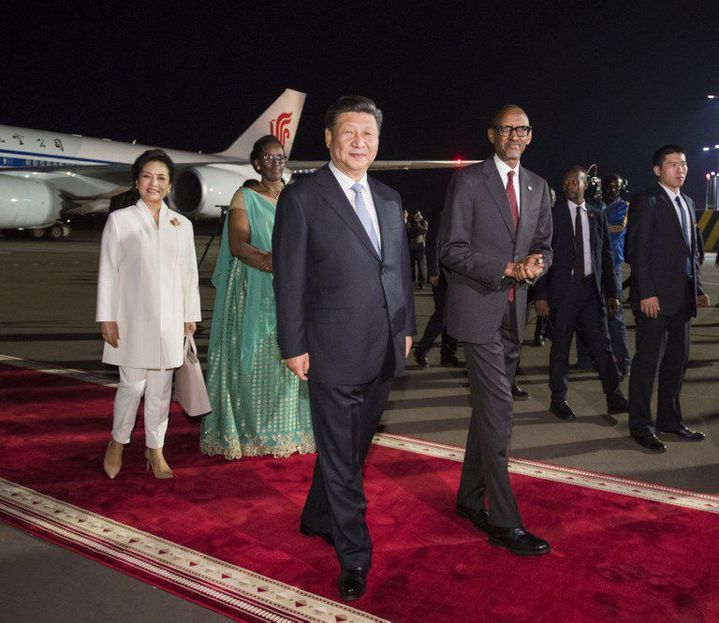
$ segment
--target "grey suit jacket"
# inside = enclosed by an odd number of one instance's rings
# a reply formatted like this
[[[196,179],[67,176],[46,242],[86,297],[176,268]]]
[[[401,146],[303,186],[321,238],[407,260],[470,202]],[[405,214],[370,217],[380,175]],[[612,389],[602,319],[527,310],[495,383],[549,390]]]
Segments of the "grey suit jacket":
[[[451,180],[446,197],[442,230],[440,238],[440,259],[448,273],[447,332],[458,340],[476,343],[487,343],[498,333],[506,309],[508,290],[515,281],[502,277],[507,263],[518,260],[530,253],[541,252],[544,258],[545,274],[552,262],[551,238],[552,230],[549,189],[545,180],[520,166],[519,171],[520,201],[520,218],[516,233],[505,189],[494,160],[490,158],[480,163],[458,170]],[[516,314],[517,326],[522,333],[526,320],[527,284],[516,284]]]
[[[276,297],[279,345],[283,358],[289,358],[308,352],[310,359],[309,377],[315,381],[330,384],[361,384],[370,381],[380,373],[390,346],[394,352],[395,375],[403,374],[405,367],[405,337],[416,332],[414,306],[408,251],[401,200],[397,192],[369,176],[368,181],[377,213],[382,240],[382,258],[378,256],[361,222],[331,171],[325,166],[314,174],[303,177],[283,191],[278,202],[273,237],[274,292]]]

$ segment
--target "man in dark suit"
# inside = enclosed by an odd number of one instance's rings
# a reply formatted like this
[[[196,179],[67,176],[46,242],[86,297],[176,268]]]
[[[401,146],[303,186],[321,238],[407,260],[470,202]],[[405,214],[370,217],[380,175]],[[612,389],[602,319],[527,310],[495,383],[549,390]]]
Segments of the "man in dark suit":
[[[301,518],[300,531],[307,536],[317,536],[334,545],[340,562],[339,591],[344,600],[356,599],[364,593],[371,560],[371,540],[365,520],[365,498],[362,481],[362,467],[390,391],[393,377],[402,374],[416,328],[408,250],[400,194],[366,175],[377,154],[382,115],[372,100],[356,96],[341,98],[327,111],[325,137],[331,160],[327,166],[287,187],[278,200],[273,238],[274,289],[276,298],[279,346],[288,368],[308,385],[317,455],[313,478]]]
[[[512,414],[512,385],[514,380],[521,338],[526,322],[527,282],[539,277],[551,263],[552,254],[550,245],[552,230],[549,191],[546,181],[519,165],[520,156],[533,137],[525,111],[514,105],[506,105],[499,110],[490,123],[488,137],[495,150],[494,157],[459,170],[452,178],[446,198],[439,256],[448,271],[447,332],[464,343],[473,407],[457,501],[457,513],[469,518],[477,528],[487,533],[490,542],[522,555],[538,555],[550,552],[549,544],[524,529],[511,486],[508,471],[508,451]]]
[[[550,271],[536,283],[535,306],[538,316],[551,318],[553,335],[550,356],[550,384],[551,393],[550,412],[564,420],[573,420],[577,417],[566,401],[570,347],[577,328],[581,326],[596,363],[607,400],[607,410],[609,414],[627,412],[628,404],[620,388],[620,376],[614,359],[607,323],[607,307],[611,316],[617,311],[620,297],[615,277],[613,256],[605,212],[584,201],[589,176],[583,168],[574,165],[564,176],[562,186],[565,198],[557,202],[552,211],[553,233],[552,239],[553,263]]]
[[[665,145],[654,153],[653,170],[658,179],[655,186],[637,195],[630,203],[625,254],[631,269],[630,300],[636,323],[636,353],[632,361],[629,385],[629,425],[631,437],[641,446],[659,452],[666,451],[665,445],[655,433],[671,434],[687,441],[701,441],[705,434],[689,429],[683,422],[679,397],[688,359],[690,319],[696,315],[697,307],[709,306],[708,297],[703,293],[699,279],[698,253],[693,200],[680,191],[687,174],[687,164],[684,150],[676,145]],[[656,427],[652,419],[650,404],[658,369],[658,394]]]
[[[441,224],[442,210],[436,210],[430,215],[428,230],[426,251],[428,280],[431,285],[434,304],[434,310],[427,323],[424,333],[415,347],[414,357],[418,366],[424,368],[429,366],[428,354],[436,338],[441,334],[440,366],[463,367],[464,363],[456,357],[457,341],[447,333],[445,325],[445,305],[447,289],[446,279],[440,268],[438,243]]]

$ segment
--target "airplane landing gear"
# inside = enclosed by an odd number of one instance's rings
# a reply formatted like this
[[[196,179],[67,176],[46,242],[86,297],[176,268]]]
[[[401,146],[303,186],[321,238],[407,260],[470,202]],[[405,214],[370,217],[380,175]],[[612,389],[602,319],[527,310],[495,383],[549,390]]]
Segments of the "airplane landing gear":
[[[34,228],[28,230],[29,236],[32,240],[41,240],[48,239],[54,241],[62,241],[67,240],[70,238],[72,230],[69,224],[58,221],[50,226],[42,228]]]
[[[59,241],[63,239],[63,229],[62,224],[57,223],[47,228],[47,236],[50,240],[55,241]]]

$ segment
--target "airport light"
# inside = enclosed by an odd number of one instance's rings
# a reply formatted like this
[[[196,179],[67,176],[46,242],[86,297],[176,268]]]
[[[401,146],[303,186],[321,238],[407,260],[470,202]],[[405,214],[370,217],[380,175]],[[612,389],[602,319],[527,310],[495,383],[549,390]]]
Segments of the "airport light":
[[[707,174],[707,183],[706,202],[705,209],[710,209],[719,210],[719,180],[717,179],[715,171],[711,171],[710,176]],[[706,153],[714,150],[717,154],[717,169],[719,169],[719,144],[715,144],[714,146],[703,146],[702,151]]]
[[[712,193],[715,176],[715,172],[709,172],[705,174],[706,183],[705,204],[705,209],[710,209],[711,205],[711,200],[713,193]]]

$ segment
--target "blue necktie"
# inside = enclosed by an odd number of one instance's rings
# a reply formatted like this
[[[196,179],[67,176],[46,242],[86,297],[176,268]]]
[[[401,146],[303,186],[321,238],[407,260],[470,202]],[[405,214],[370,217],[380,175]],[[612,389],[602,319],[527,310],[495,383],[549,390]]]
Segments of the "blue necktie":
[[[379,257],[381,258],[382,256],[381,250],[377,234],[362,196],[363,186],[358,183],[354,183],[351,188],[355,193],[355,210]]]
[[[691,252],[691,245],[687,223],[687,218],[679,196],[675,196],[675,201],[679,210],[682,230],[687,250],[687,256],[685,270],[687,276],[691,277],[692,271],[690,258],[689,256]]]

